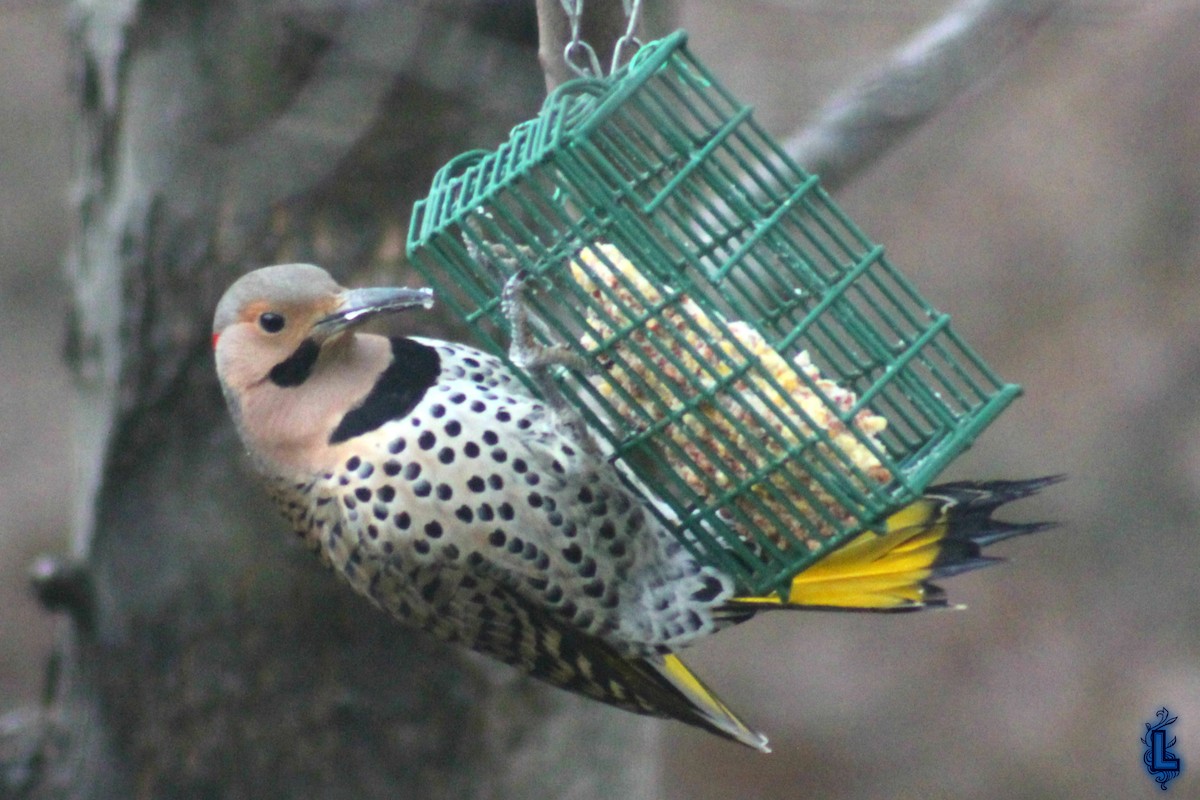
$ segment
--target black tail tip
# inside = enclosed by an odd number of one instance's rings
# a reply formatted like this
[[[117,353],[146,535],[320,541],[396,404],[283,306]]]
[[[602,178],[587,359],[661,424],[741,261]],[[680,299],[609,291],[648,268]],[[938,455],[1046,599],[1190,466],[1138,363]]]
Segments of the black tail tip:
[[[1065,473],[1036,478],[1019,480],[962,481],[939,484],[929,489],[928,494],[942,495],[952,499],[959,505],[974,510],[993,509],[1005,504],[1031,496],[1051,486],[1066,480]]]

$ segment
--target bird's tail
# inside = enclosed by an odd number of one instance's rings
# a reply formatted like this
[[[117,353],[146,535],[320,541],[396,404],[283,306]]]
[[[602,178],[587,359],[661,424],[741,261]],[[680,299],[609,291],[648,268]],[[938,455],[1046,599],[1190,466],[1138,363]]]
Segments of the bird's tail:
[[[787,599],[777,595],[737,597],[729,603],[731,614],[776,608],[896,612],[948,606],[945,593],[931,581],[989,565],[1002,559],[982,555],[984,548],[999,541],[1052,527],[1049,523],[1011,523],[991,518],[994,510],[1005,503],[1028,496],[1062,479],[1060,475],[1030,480],[948,483],[933,487],[923,497],[889,516],[879,530],[866,530],[794,577]]]

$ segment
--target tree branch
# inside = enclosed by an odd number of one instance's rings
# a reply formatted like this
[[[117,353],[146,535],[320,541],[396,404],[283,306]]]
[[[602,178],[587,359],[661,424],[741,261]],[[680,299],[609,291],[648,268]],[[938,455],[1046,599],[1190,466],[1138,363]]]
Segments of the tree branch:
[[[1001,62],[1025,45],[1062,4],[1062,0],[964,0],[894,53],[879,71],[833,97],[818,113],[812,123],[784,142],[784,150],[806,170],[819,174],[826,189],[844,185],[964,92],[993,74]]]

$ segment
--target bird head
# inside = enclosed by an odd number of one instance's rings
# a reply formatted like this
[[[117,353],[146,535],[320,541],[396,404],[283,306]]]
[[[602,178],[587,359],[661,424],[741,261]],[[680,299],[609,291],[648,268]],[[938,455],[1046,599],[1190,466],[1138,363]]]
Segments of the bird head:
[[[306,435],[315,440],[333,417],[368,391],[390,356],[384,339],[355,333],[352,329],[373,318],[417,307],[429,308],[433,302],[432,290],[401,288],[343,288],[322,268],[304,264],[288,264],[262,268],[244,275],[231,285],[219,302],[214,315],[213,338],[217,373],[233,415],[250,447],[269,450],[271,445]]]

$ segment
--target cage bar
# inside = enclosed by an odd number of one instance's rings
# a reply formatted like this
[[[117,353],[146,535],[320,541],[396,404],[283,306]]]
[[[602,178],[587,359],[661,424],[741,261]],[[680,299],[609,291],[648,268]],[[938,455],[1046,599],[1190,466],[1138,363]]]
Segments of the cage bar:
[[[1020,392],[1019,386],[1002,382],[924,299],[824,192],[817,178],[798,167],[687,49],[683,31],[644,46],[625,68],[606,79],[573,80],[551,93],[538,117],[515,128],[499,149],[466,153],[443,167],[414,211],[408,242],[410,259],[449,306],[469,323],[485,349],[507,357],[507,331],[499,300],[504,281],[519,268],[527,271],[545,342],[566,345],[592,365],[586,372],[561,371],[560,386],[608,446],[630,483],[656,494],[654,510],[697,555],[735,574],[752,591],[784,590],[792,577],[821,555],[916,497]],[[489,269],[471,257],[472,248],[488,254]]]

